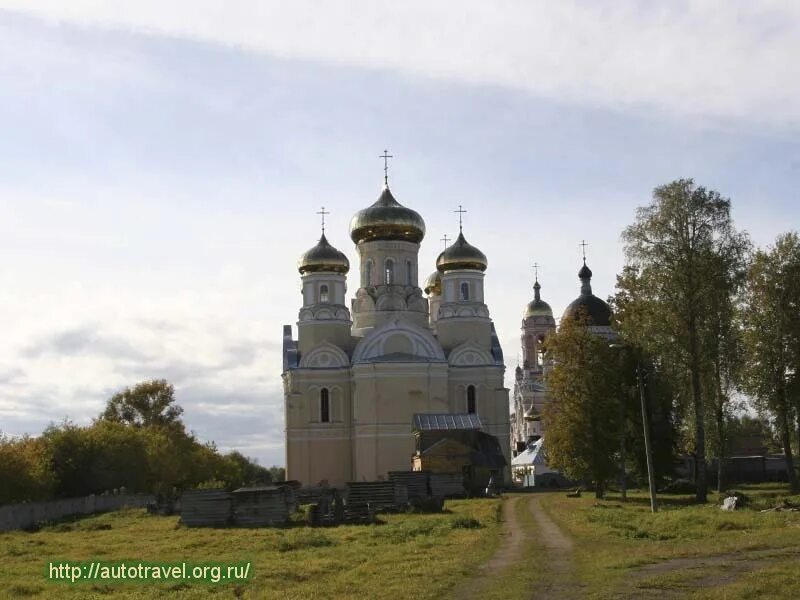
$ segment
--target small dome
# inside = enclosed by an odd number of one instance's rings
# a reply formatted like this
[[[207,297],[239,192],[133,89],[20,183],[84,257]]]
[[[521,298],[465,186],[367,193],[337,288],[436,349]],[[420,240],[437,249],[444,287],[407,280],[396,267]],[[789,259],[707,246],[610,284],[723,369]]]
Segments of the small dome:
[[[591,283],[592,271],[589,269],[584,260],[584,265],[580,270],[578,275],[582,283],[581,290],[581,295],[568,306],[564,313],[563,318],[577,318],[582,312],[588,318],[590,326],[610,326],[611,322],[611,310],[607,303],[592,294]]]
[[[552,309],[549,304],[540,298],[540,292],[541,286],[537,280],[534,285],[535,298],[527,304],[523,319],[538,316],[553,317]]]
[[[426,280],[424,288],[424,292],[429,295],[441,295],[442,288],[441,287],[441,273],[437,270],[430,275]]]
[[[378,200],[370,206],[357,212],[351,220],[350,229],[351,238],[355,244],[376,240],[400,240],[418,243],[425,237],[425,223],[421,216],[414,210],[404,207],[395,200],[387,185],[383,190]]]
[[[533,421],[538,420],[538,416],[532,405],[530,408],[529,408],[525,411],[523,416],[524,420],[529,421]]]
[[[346,256],[330,244],[323,233],[318,243],[312,248],[303,254],[298,261],[298,271],[303,275],[308,273],[321,272],[333,272],[345,274],[349,271],[349,262]]]
[[[443,273],[451,271],[468,269],[484,271],[488,268],[488,261],[485,255],[477,248],[468,243],[461,232],[454,243],[443,251],[436,260],[436,265],[438,270]]]

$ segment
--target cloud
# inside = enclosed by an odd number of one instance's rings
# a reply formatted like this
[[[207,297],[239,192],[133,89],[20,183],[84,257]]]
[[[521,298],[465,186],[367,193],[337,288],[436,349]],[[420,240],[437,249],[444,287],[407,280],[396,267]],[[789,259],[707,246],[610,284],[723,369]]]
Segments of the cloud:
[[[669,115],[797,126],[800,122],[800,70],[794,56],[800,55],[800,5],[780,2],[743,2],[687,0],[673,3],[548,1],[508,0],[499,4],[475,0],[462,0],[456,8],[449,2],[379,0],[359,3],[349,0],[277,2],[230,0],[223,5],[213,0],[171,1],[142,0],[133,4],[124,0],[2,0],[0,6],[40,16],[104,28],[128,28],[139,31],[208,41],[283,57],[392,70],[402,73],[521,89],[541,97],[608,108],[654,111]]]
[[[47,354],[57,354],[63,356],[96,355],[103,356],[111,360],[143,360],[146,356],[138,350],[127,340],[102,334],[93,326],[89,325],[55,333],[35,343],[24,350],[23,354],[31,359]]]

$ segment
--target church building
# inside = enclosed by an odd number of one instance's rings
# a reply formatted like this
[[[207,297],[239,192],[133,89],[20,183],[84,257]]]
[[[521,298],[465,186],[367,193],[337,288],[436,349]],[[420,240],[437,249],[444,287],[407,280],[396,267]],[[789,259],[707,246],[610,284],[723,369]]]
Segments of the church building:
[[[537,274],[534,285],[534,299],[527,304],[523,316],[521,330],[522,352],[522,365],[517,367],[513,394],[514,410],[510,420],[513,458],[512,463],[512,475],[514,480],[524,485],[533,485],[536,476],[552,473],[546,462],[546,434],[541,416],[544,406],[551,401],[545,380],[548,369],[552,366],[545,357],[544,347],[547,337],[556,331],[556,323],[550,305],[541,299],[541,287]],[[578,274],[581,285],[580,294],[565,310],[562,319],[585,319],[590,331],[596,335],[612,340],[614,335],[611,325],[611,310],[607,303],[593,294],[591,286],[592,271],[586,264],[586,259],[584,254],[583,265]]]
[[[349,231],[358,256],[359,286],[347,307],[346,277],[351,265],[345,255],[330,244],[324,230],[318,243],[299,258],[298,267],[303,289],[295,339],[291,324],[283,327],[283,377],[285,400],[287,477],[312,486],[324,481],[334,487],[347,481],[376,480],[393,471],[410,471],[415,448],[414,416],[430,414],[471,415],[484,432],[496,437],[510,465],[509,391],[504,386],[504,358],[484,297],[484,279],[488,264],[486,256],[460,233],[454,243],[438,255],[434,270],[421,289],[418,256],[426,225],[419,213],[398,203],[386,182],[376,202],[353,215]]]

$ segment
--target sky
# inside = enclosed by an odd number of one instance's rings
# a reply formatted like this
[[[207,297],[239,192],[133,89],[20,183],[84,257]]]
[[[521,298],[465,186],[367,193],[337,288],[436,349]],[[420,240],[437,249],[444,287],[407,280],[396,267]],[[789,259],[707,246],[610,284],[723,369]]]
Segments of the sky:
[[[284,464],[280,342],[283,324],[295,324],[301,296],[295,260],[319,238],[319,207],[329,209],[327,236],[351,261],[350,293],[357,289],[357,255],[348,235],[349,218],[381,193],[384,148],[392,154],[389,178],[396,199],[423,214],[428,232],[420,251],[420,274],[433,271],[443,235],[457,235],[457,206],[464,205],[464,235],[487,255],[486,299],[505,352],[509,376],[517,362],[521,313],[532,296],[532,263],[538,262],[543,295],[558,316],[579,292],[580,242],[585,238],[595,294],[608,297],[625,260],[620,234],[658,185],[686,176],[731,198],[736,222],[761,247],[800,224],[800,3],[772,1],[580,2],[514,1],[244,1],[0,0],[0,309],[4,328],[0,350],[0,432],[37,434],[52,421],[91,422],[114,392],[144,379],[165,377],[174,384],[187,427],[226,450],[237,449],[267,465]]]

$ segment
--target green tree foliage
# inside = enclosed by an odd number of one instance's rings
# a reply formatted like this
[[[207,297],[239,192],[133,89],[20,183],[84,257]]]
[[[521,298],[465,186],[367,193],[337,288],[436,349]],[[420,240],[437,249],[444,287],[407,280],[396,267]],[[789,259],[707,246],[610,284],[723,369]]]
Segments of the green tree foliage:
[[[127,388],[113,396],[108,402],[105,411],[101,414],[101,419],[138,426],[150,427],[155,426],[178,426],[184,409],[175,403],[174,392],[174,387],[164,379],[141,382],[132,388]]]
[[[619,388],[614,351],[609,348],[607,340],[590,332],[585,314],[562,320],[559,331],[547,339],[547,353],[555,364],[546,379],[553,399],[542,411],[546,433],[549,463],[570,478],[594,482],[597,496],[602,497],[606,485],[617,471],[618,466],[615,458],[618,446],[618,398]]]
[[[50,466],[50,459],[46,445],[40,439],[27,436],[20,438],[13,438],[0,434],[0,504],[22,501],[32,501],[50,497],[55,486],[54,476]]]
[[[48,427],[39,438],[26,437],[15,439],[0,436],[0,502],[43,500],[55,497],[76,497],[122,489],[132,493],[141,492],[151,493],[168,500],[181,490],[195,487],[205,482],[214,481],[230,489],[250,484],[268,483],[272,480],[270,471],[238,452],[221,454],[213,443],[201,444],[194,435],[186,432],[179,418],[182,411],[174,402],[172,386],[164,381],[145,382],[114,396],[99,419],[89,426],[80,426],[68,421]]]
[[[795,471],[791,440],[794,427],[800,436],[800,240],[794,231],[778,237],[774,247],[756,252],[749,271],[747,301],[742,313],[745,331],[744,338],[748,360],[743,375],[743,387],[756,401],[759,409],[772,415],[784,450],[789,481],[793,491],[798,491],[798,479]]]
[[[747,236],[734,228],[730,213],[730,202],[715,191],[696,186],[691,179],[681,179],[655,189],[652,203],[638,209],[636,219],[623,233],[628,258],[635,273],[633,291],[643,304],[638,311],[641,320],[628,328],[637,342],[675,375],[678,404],[692,423],[687,440],[693,445],[696,461],[697,501],[704,502],[707,496],[706,458],[706,419],[708,411],[719,405],[724,407],[729,397],[727,379],[735,369],[724,363],[729,359],[728,337],[734,312],[730,309],[745,266],[750,246]],[[629,277],[622,277],[621,285],[631,282]]]

